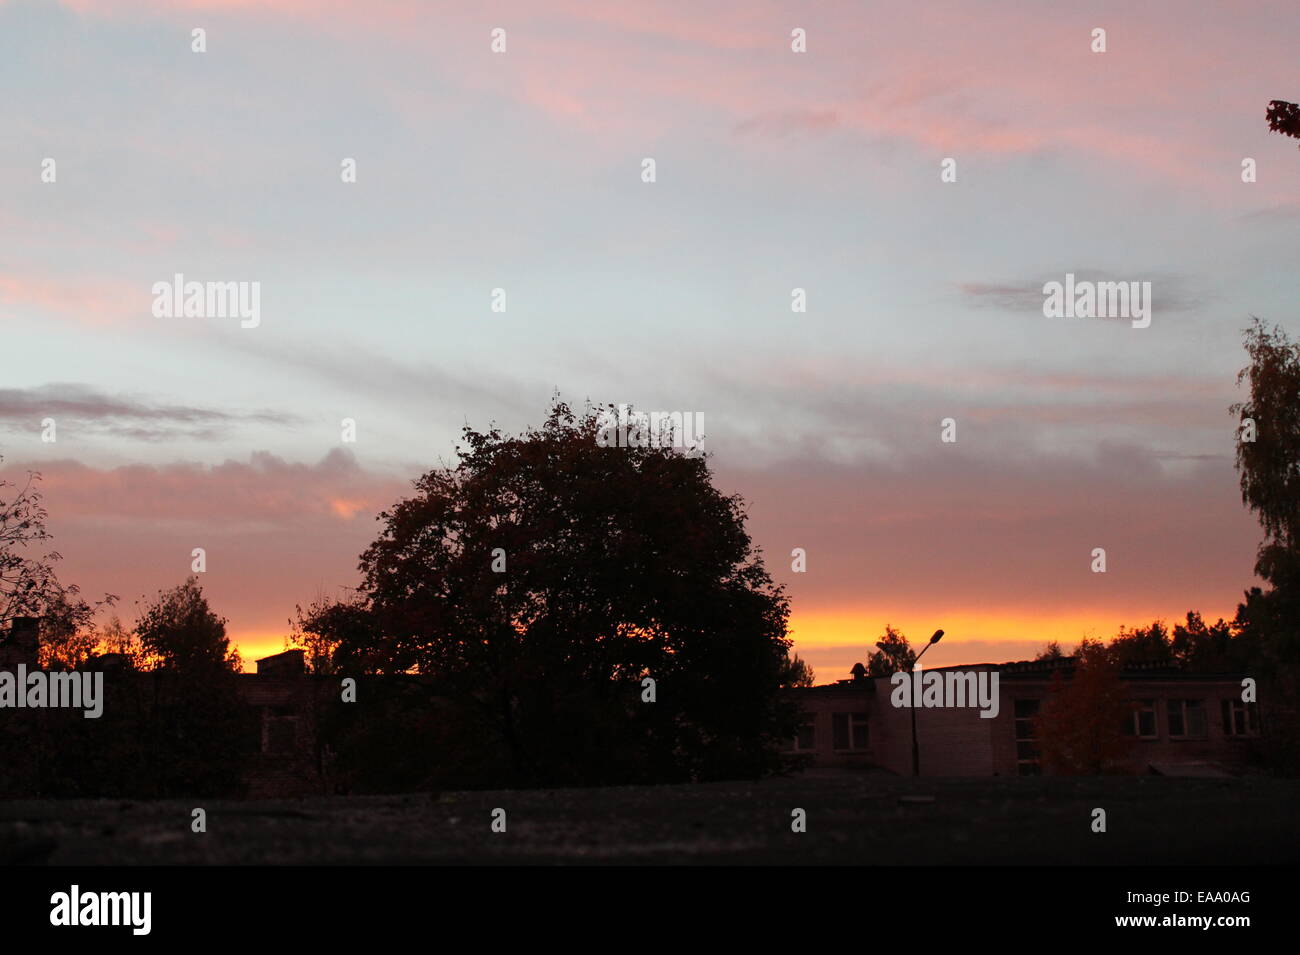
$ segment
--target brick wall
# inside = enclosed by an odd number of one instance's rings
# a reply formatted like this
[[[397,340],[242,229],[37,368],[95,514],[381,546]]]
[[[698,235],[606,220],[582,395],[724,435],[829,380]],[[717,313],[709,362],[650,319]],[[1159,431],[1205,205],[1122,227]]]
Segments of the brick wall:
[[[1201,676],[1174,672],[1148,673],[1126,672],[1122,678],[1130,700],[1152,702],[1155,718],[1139,729],[1154,730],[1149,740],[1135,736],[1126,770],[1135,773],[1155,772],[1184,775],[1241,771],[1257,757],[1260,734],[1248,725],[1246,735],[1225,732],[1222,701],[1240,701],[1241,678],[1225,676]],[[927,672],[986,670],[999,672],[999,704],[997,717],[981,718],[979,707],[917,707],[916,718],[921,774],[929,776],[969,776],[1014,775],[1037,772],[1035,734],[1028,710],[1048,699],[1054,670],[1068,671],[1067,663],[989,665],[935,669]],[[817,766],[874,765],[905,776],[912,773],[911,709],[891,705],[892,684],[886,677],[787,691],[788,697],[797,702],[813,725],[813,748],[791,750],[811,754]],[[834,745],[836,713],[866,715],[867,747],[850,749]],[[1183,736],[1171,734],[1170,712],[1182,712],[1177,700],[1200,700],[1204,719],[1185,715]],[[1016,719],[1020,702],[1022,718]]]
[[[306,675],[273,677],[259,671],[258,675],[242,675],[239,685],[241,696],[259,714],[260,726],[258,751],[250,754],[246,764],[248,795],[253,798],[292,796],[325,791],[317,729],[317,695],[320,691],[320,681]]]
[[[1003,720],[1004,712],[994,719],[981,719],[978,709],[932,708],[918,707],[916,711],[917,736],[921,774],[931,776],[986,776],[994,774],[993,743],[997,724]],[[910,775],[912,771],[912,733],[911,710],[906,707],[894,707],[890,700],[891,685],[887,679],[881,679],[875,697],[876,705],[872,713],[878,765],[902,775]]]
[[[788,746],[788,751],[813,756],[815,766],[867,766],[873,764],[874,742],[871,736],[870,713],[874,691],[870,681],[862,680],[824,686],[787,691],[787,697],[797,702],[806,717],[812,724],[812,749]],[[809,741],[805,730],[802,741],[805,747]]]
[[[1136,773],[1162,772],[1189,773],[1205,768],[1230,772],[1242,770],[1252,761],[1258,751],[1259,735],[1253,732],[1243,736],[1224,733],[1222,701],[1241,700],[1240,678],[1178,674],[1145,677],[1129,674],[1123,680],[1129,699],[1154,703],[1154,739],[1134,738],[1127,770]],[[1181,700],[1201,700],[1204,708],[1204,732],[1173,736],[1170,731],[1171,703]],[[1015,699],[1046,700],[1051,690],[1049,680],[1004,680],[1004,715],[1014,712]],[[1018,770],[1014,732],[999,732],[994,739],[994,765],[1000,774],[1016,774]]]

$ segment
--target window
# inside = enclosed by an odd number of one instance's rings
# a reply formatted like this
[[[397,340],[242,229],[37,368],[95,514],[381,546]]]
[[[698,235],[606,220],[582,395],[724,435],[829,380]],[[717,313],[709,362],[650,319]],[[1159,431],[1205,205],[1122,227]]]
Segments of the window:
[[[812,715],[804,714],[801,719],[794,742],[794,750],[799,751],[810,751],[815,749],[815,723]]]
[[[1207,727],[1204,700],[1168,700],[1168,718],[1169,734],[1171,738],[1194,739],[1203,739],[1207,737]]]
[[[1256,735],[1258,731],[1258,717],[1256,704],[1243,702],[1239,699],[1223,699],[1221,703],[1221,707],[1224,736],[1241,736]]]
[[[1123,724],[1123,731],[1125,735],[1136,736],[1141,739],[1158,739],[1156,705],[1155,700],[1140,700],[1133,703],[1133,711],[1126,718]]]
[[[272,754],[285,754],[292,753],[297,749],[298,737],[298,718],[291,707],[275,706],[264,708],[262,716],[262,752]]]
[[[868,748],[867,713],[832,713],[833,747],[835,751],[862,751]]]
[[[1014,704],[1014,717],[1015,739],[1018,774],[1022,776],[1037,775],[1041,773],[1036,731],[1034,723],[1039,711],[1040,701],[1035,699],[1017,699]]]

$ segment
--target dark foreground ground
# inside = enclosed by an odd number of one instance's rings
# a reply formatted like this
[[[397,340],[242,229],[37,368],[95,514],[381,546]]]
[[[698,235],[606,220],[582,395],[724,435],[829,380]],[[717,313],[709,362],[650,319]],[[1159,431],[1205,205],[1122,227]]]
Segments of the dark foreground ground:
[[[0,802],[0,864],[140,864],[591,863],[1004,864],[1232,864],[1293,863],[1300,855],[1300,781],[1268,779],[1068,778],[914,779],[883,775],[812,774],[753,783],[337,797],[247,802],[161,802],[37,800]],[[207,810],[207,833],[191,833],[191,810],[198,805]],[[491,832],[491,813],[497,806],[506,810],[507,832]],[[1094,807],[1106,810],[1107,832],[1095,834],[1090,827]],[[790,831],[795,807],[807,812],[807,832]]]

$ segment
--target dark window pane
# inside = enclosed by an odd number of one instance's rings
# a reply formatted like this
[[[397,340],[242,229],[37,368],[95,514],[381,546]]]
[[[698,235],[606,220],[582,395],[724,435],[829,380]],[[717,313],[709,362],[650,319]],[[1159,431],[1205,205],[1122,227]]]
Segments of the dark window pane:
[[[833,713],[833,748],[837,750],[849,750],[849,713]]]
[[[806,718],[800,726],[798,736],[798,748],[810,750],[815,748],[815,725],[812,719]]]
[[[1021,760],[1030,760],[1039,758],[1039,749],[1035,743],[1022,741],[1016,743],[1017,758]]]
[[[853,748],[858,750],[867,749],[869,741],[867,719],[866,714],[854,714],[852,722],[853,736]]]

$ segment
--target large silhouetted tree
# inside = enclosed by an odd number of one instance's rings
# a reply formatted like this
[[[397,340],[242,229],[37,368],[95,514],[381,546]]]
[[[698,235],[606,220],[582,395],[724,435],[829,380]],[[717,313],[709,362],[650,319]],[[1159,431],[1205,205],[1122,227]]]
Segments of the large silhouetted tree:
[[[1250,362],[1238,375],[1238,383],[1247,383],[1250,396],[1230,409],[1240,418],[1236,452],[1243,502],[1256,513],[1267,535],[1260,557],[1263,561],[1269,546],[1294,551],[1300,544],[1300,349],[1278,325],[1270,328],[1257,317],[1245,333],[1245,346]],[[1258,570],[1267,580],[1269,567],[1266,561]]]
[[[238,794],[242,785],[241,762],[256,745],[257,717],[234,683],[241,666],[240,654],[231,647],[225,629],[226,620],[212,610],[195,576],[160,594],[142,610],[134,628],[144,662],[154,670],[147,682],[131,684],[140,688],[139,707],[143,765],[153,791],[160,794]]]
[[[516,436],[465,427],[457,465],[433,470],[416,481],[415,494],[382,513],[383,532],[361,557],[362,582],[356,600],[309,613],[299,626],[338,641],[333,663],[340,672],[417,672],[434,675],[443,692],[485,716],[513,757],[518,774],[530,780],[590,782],[680,779],[759,774],[773,767],[777,747],[794,729],[778,700],[778,688],[788,674],[787,597],[771,580],[746,531],[743,501],[715,489],[706,457],[667,447],[598,439],[608,421],[590,406],[581,416],[557,399],[543,425]]]
[[[1237,378],[1249,386],[1249,397],[1231,408],[1239,420],[1236,457],[1244,503],[1255,512],[1266,535],[1257,553],[1256,572],[1271,586],[1250,588],[1234,623],[1241,636],[1257,644],[1256,671],[1260,681],[1260,703],[1273,762],[1277,767],[1293,772],[1300,768],[1300,573],[1300,349],[1279,326],[1270,328],[1257,318],[1244,334],[1249,363]]]
[[[242,665],[238,651],[231,648],[225,629],[226,620],[212,611],[196,578],[192,576],[182,584],[159,594],[156,600],[146,606],[135,626],[135,631],[146,654],[154,658],[161,668],[191,672],[215,670],[238,671]]]

